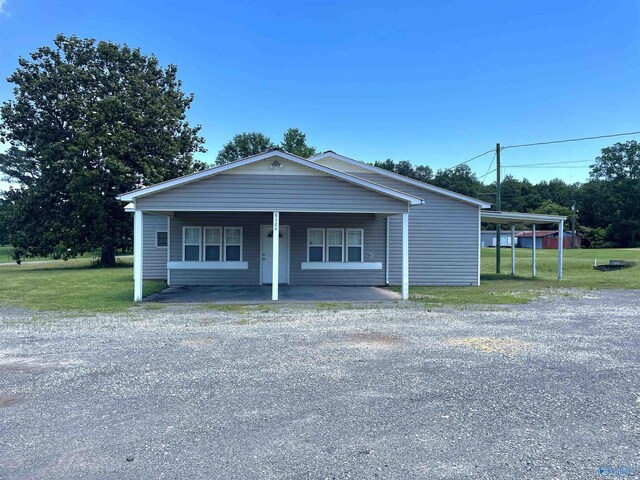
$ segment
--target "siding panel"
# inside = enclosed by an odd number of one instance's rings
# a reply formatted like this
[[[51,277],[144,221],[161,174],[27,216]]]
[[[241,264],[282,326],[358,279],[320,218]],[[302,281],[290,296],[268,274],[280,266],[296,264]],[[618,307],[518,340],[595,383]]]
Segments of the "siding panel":
[[[320,209],[339,212],[368,212],[375,213],[402,212],[407,210],[407,203],[330,176],[306,175],[276,175],[226,174],[211,177],[189,184],[139,198],[136,203],[137,209],[150,210],[248,210],[258,210],[265,209],[285,211],[311,211]]]
[[[156,247],[156,231],[167,231],[167,216],[143,213],[143,279],[167,279],[167,247]]]

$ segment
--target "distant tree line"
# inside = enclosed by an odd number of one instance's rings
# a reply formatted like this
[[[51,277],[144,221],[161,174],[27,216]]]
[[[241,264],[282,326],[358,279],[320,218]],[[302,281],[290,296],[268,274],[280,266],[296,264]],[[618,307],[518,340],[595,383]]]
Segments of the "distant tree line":
[[[520,180],[508,175],[501,181],[501,205],[503,211],[512,211],[564,215],[571,219],[575,208],[577,232],[582,235],[587,246],[598,247],[635,247],[640,245],[640,145],[634,140],[604,148],[591,166],[589,180],[584,183],[569,183],[556,179],[535,184],[526,179]],[[466,195],[495,203],[496,184],[483,184],[466,164],[450,169],[440,169],[436,173],[428,166],[414,166],[408,161],[387,160],[374,162],[375,166]]]

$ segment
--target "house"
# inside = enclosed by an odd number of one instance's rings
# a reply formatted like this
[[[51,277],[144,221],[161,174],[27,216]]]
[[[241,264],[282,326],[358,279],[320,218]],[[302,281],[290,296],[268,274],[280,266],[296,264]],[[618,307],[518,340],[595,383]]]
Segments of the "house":
[[[558,232],[554,230],[539,230],[535,232],[536,248],[543,249],[558,249]],[[582,238],[578,235],[574,235],[570,232],[563,232],[563,244],[564,248],[580,247],[582,243]],[[523,248],[532,248],[534,235],[533,231],[524,231],[516,234],[518,241],[518,245]]]
[[[497,239],[497,230],[481,230],[481,248],[496,247]],[[500,236],[501,240],[501,247],[511,247],[511,237],[510,233],[506,231],[502,231]],[[515,241],[515,245],[518,246],[518,240],[516,237]]]
[[[278,299],[279,284],[366,286],[400,285],[403,298],[408,298],[409,278],[412,285],[480,285],[480,225],[483,209],[490,207],[488,203],[405,177],[329,151],[307,159],[274,149],[238,161],[123,194],[119,197],[134,214],[134,300],[141,300],[143,279],[165,279],[172,286],[271,285],[273,301]],[[546,217],[546,223],[563,220]]]

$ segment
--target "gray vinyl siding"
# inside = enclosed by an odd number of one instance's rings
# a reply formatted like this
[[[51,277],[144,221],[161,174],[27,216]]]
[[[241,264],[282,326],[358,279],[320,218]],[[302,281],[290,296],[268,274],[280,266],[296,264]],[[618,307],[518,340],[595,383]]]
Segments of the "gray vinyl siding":
[[[478,260],[479,236],[479,207],[452,199],[424,189],[376,174],[359,174],[362,178],[423,198],[426,204],[412,207],[409,214],[409,285],[477,285],[479,264]],[[389,265],[389,283],[398,286],[401,282],[401,251],[402,223],[400,215],[390,216]]]
[[[281,213],[280,217],[280,225],[290,225],[290,285],[383,285],[385,281],[385,240],[386,224],[384,218],[377,218],[372,214]],[[272,224],[272,214],[268,212],[248,213],[235,213],[177,212],[171,220],[170,242],[171,250],[171,261],[182,261],[182,244],[183,226],[243,226],[243,261],[248,262],[248,268],[244,270],[199,270],[171,269],[171,286],[190,285],[260,285],[260,226]],[[307,261],[307,228],[362,228],[364,232],[364,261],[383,263],[381,270],[301,270],[301,263]]]
[[[207,210],[242,210],[315,211],[319,210],[337,212],[367,212],[376,213],[403,212],[407,211],[407,202],[393,198],[330,176],[320,175],[274,175],[226,174],[214,176],[137,199],[136,208],[146,210],[190,211]]]
[[[167,216],[144,213],[143,216],[143,279],[167,279],[167,247],[156,247],[156,231],[167,231]]]

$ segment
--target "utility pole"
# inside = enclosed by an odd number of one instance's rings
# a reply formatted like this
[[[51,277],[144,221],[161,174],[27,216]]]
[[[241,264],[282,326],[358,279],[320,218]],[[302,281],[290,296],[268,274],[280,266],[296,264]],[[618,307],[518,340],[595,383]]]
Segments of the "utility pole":
[[[501,151],[500,143],[496,143],[496,170],[497,174],[496,189],[496,210],[501,212],[501,161],[500,157]],[[501,273],[501,225],[499,222],[496,226],[496,273],[499,274]]]
[[[576,225],[576,215],[577,213],[575,201],[574,202],[571,208],[572,212],[572,216],[571,225],[572,230],[571,249],[575,248]]]

